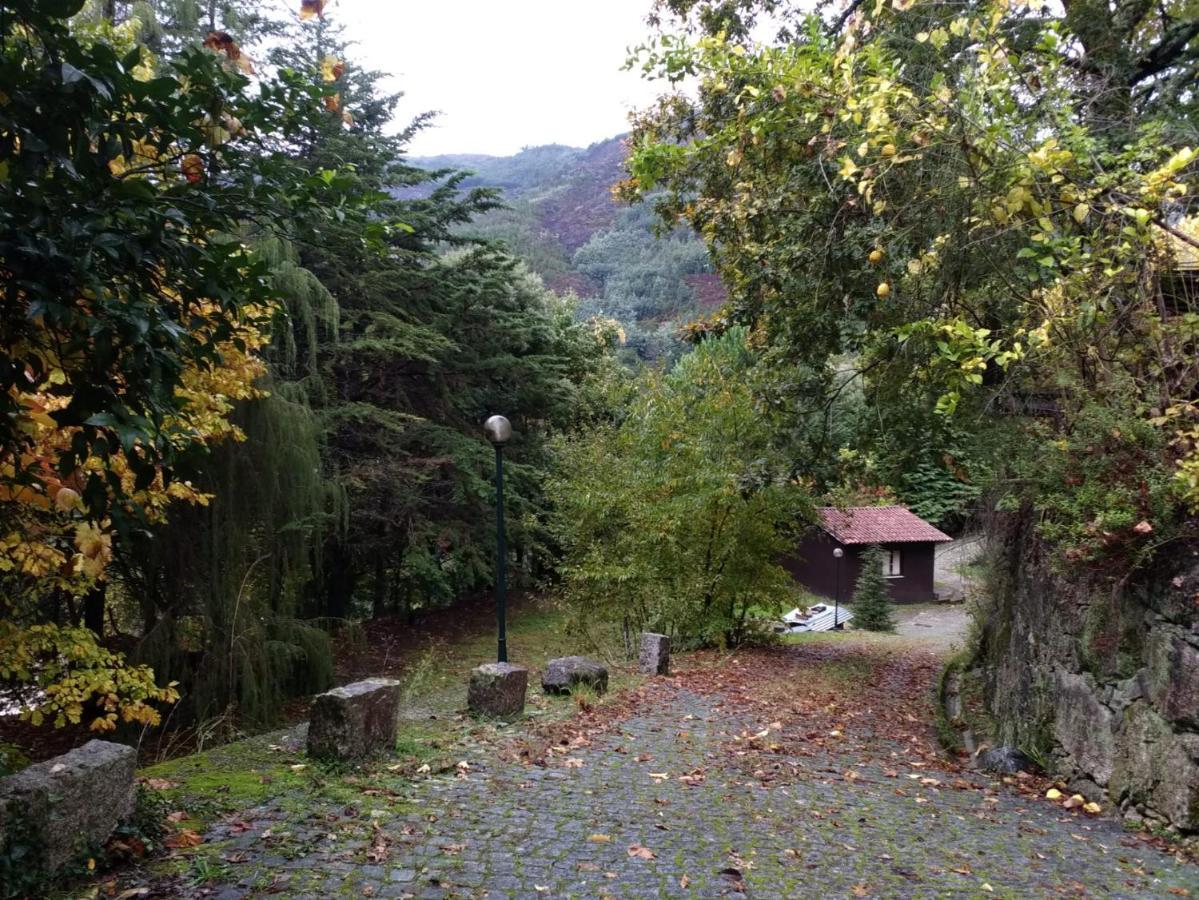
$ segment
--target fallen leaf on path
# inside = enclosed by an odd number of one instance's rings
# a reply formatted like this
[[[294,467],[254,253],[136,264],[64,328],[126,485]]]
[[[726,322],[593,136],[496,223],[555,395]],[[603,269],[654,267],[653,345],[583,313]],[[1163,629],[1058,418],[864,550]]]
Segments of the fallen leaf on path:
[[[869,886],[865,883],[858,883],[852,887],[852,892],[855,897],[864,897],[869,895]]]
[[[584,766],[584,760],[580,758],[568,758],[564,760],[564,766],[568,768],[580,768]]]
[[[185,849],[193,847],[203,843],[203,837],[197,832],[190,829],[184,829],[171,835],[164,840],[163,845],[172,849]]]
[[[657,854],[650,849],[639,844],[633,844],[628,847],[627,852],[629,857],[634,858],[647,860],[656,858]]]
[[[167,790],[179,787],[178,783],[167,779],[157,778],[148,778],[144,783],[150,788],[156,790]]]
[[[681,889],[687,889],[690,883],[689,877],[685,874],[680,877],[679,881],[679,885]]]
[[[186,819],[187,819],[189,814],[185,811],[180,810],[169,813],[166,817],[166,821],[173,823],[177,823]]]
[[[595,833],[588,836],[588,841],[598,843],[611,843],[611,837],[606,834]]]
[[[387,836],[378,822],[372,822],[373,834],[372,844],[367,853],[367,859],[371,862],[381,862],[387,857],[389,840]]]

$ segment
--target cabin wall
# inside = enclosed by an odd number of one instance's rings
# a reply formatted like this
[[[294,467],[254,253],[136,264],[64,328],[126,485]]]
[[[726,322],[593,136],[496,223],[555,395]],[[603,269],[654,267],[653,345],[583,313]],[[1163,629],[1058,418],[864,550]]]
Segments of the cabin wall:
[[[825,532],[804,537],[794,553],[782,560],[783,566],[798,583],[814,594],[833,600],[838,596],[838,562],[832,552],[839,545]],[[889,594],[894,603],[929,602],[934,597],[934,582],[935,544],[929,542],[883,545],[884,549],[899,548],[903,554],[903,576],[888,579]],[[851,599],[861,568],[864,545],[844,546],[845,554],[840,561],[840,600],[847,603]]]
[[[931,543],[907,543],[898,545],[883,545],[887,549],[893,546],[902,551],[902,576],[887,579],[891,598],[894,602],[928,602],[933,599],[935,590],[934,579],[935,553],[936,544]]]

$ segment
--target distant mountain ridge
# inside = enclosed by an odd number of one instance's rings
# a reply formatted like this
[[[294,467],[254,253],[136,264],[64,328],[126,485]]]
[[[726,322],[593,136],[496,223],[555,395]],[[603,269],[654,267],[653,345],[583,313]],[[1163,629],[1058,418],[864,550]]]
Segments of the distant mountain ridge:
[[[463,187],[488,187],[501,189],[506,208],[493,211],[462,230],[466,234],[503,241],[555,290],[580,296],[579,315],[608,315],[625,325],[631,349],[644,360],[676,355],[680,348],[677,326],[724,302],[725,289],[712,270],[704,246],[692,232],[682,230],[661,238],[654,237],[654,216],[646,206],[628,207],[613,200],[612,187],[625,176],[624,163],[627,153],[624,134],[580,149],[557,144],[533,147],[505,157],[476,154],[449,154],[411,159],[420,168],[470,170]]]
[[[468,187],[483,186],[500,188],[509,200],[521,200],[537,206],[543,225],[560,240],[565,250],[572,253],[584,244],[595,232],[612,226],[621,207],[612,199],[611,187],[624,176],[623,164],[626,156],[625,134],[580,149],[558,144],[527,148],[512,156],[502,157],[474,154],[453,154],[414,158],[412,163],[422,168],[449,168],[470,170],[476,173],[463,183]]]

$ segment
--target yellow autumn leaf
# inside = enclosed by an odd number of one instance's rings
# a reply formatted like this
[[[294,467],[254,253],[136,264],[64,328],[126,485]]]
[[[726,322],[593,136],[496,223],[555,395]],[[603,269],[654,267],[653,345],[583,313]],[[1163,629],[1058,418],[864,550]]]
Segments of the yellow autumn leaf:
[[[325,56],[321,62],[321,71],[322,79],[326,82],[330,82],[338,80],[344,73],[344,63],[335,57],[331,56]]]

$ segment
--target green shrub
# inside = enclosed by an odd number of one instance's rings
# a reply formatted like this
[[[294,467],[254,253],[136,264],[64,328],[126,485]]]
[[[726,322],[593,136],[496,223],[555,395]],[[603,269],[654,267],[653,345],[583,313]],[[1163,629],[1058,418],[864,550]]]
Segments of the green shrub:
[[[855,626],[866,630],[890,632],[895,631],[895,626],[883,568],[885,560],[884,550],[877,545],[871,545],[862,557],[862,568],[856,584],[852,600],[853,620]]]
[[[803,491],[788,475],[789,461],[775,449],[770,422],[755,403],[752,384],[754,359],[743,329],[733,329],[722,337],[705,341],[666,375],[646,373],[622,423],[594,427],[557,445],[558,474],[547,487],[554,506],[553,533],[563,552],[564,597],[581,626],[593,622],[621,625],[627,632],[645,629],[671,634],[679,647],[741,643],[757,628],[750,624],[754,609],[777,608],[779,598],[787,595],[791,580],[778,561],[790,545],[786,537],[804,499]]]

